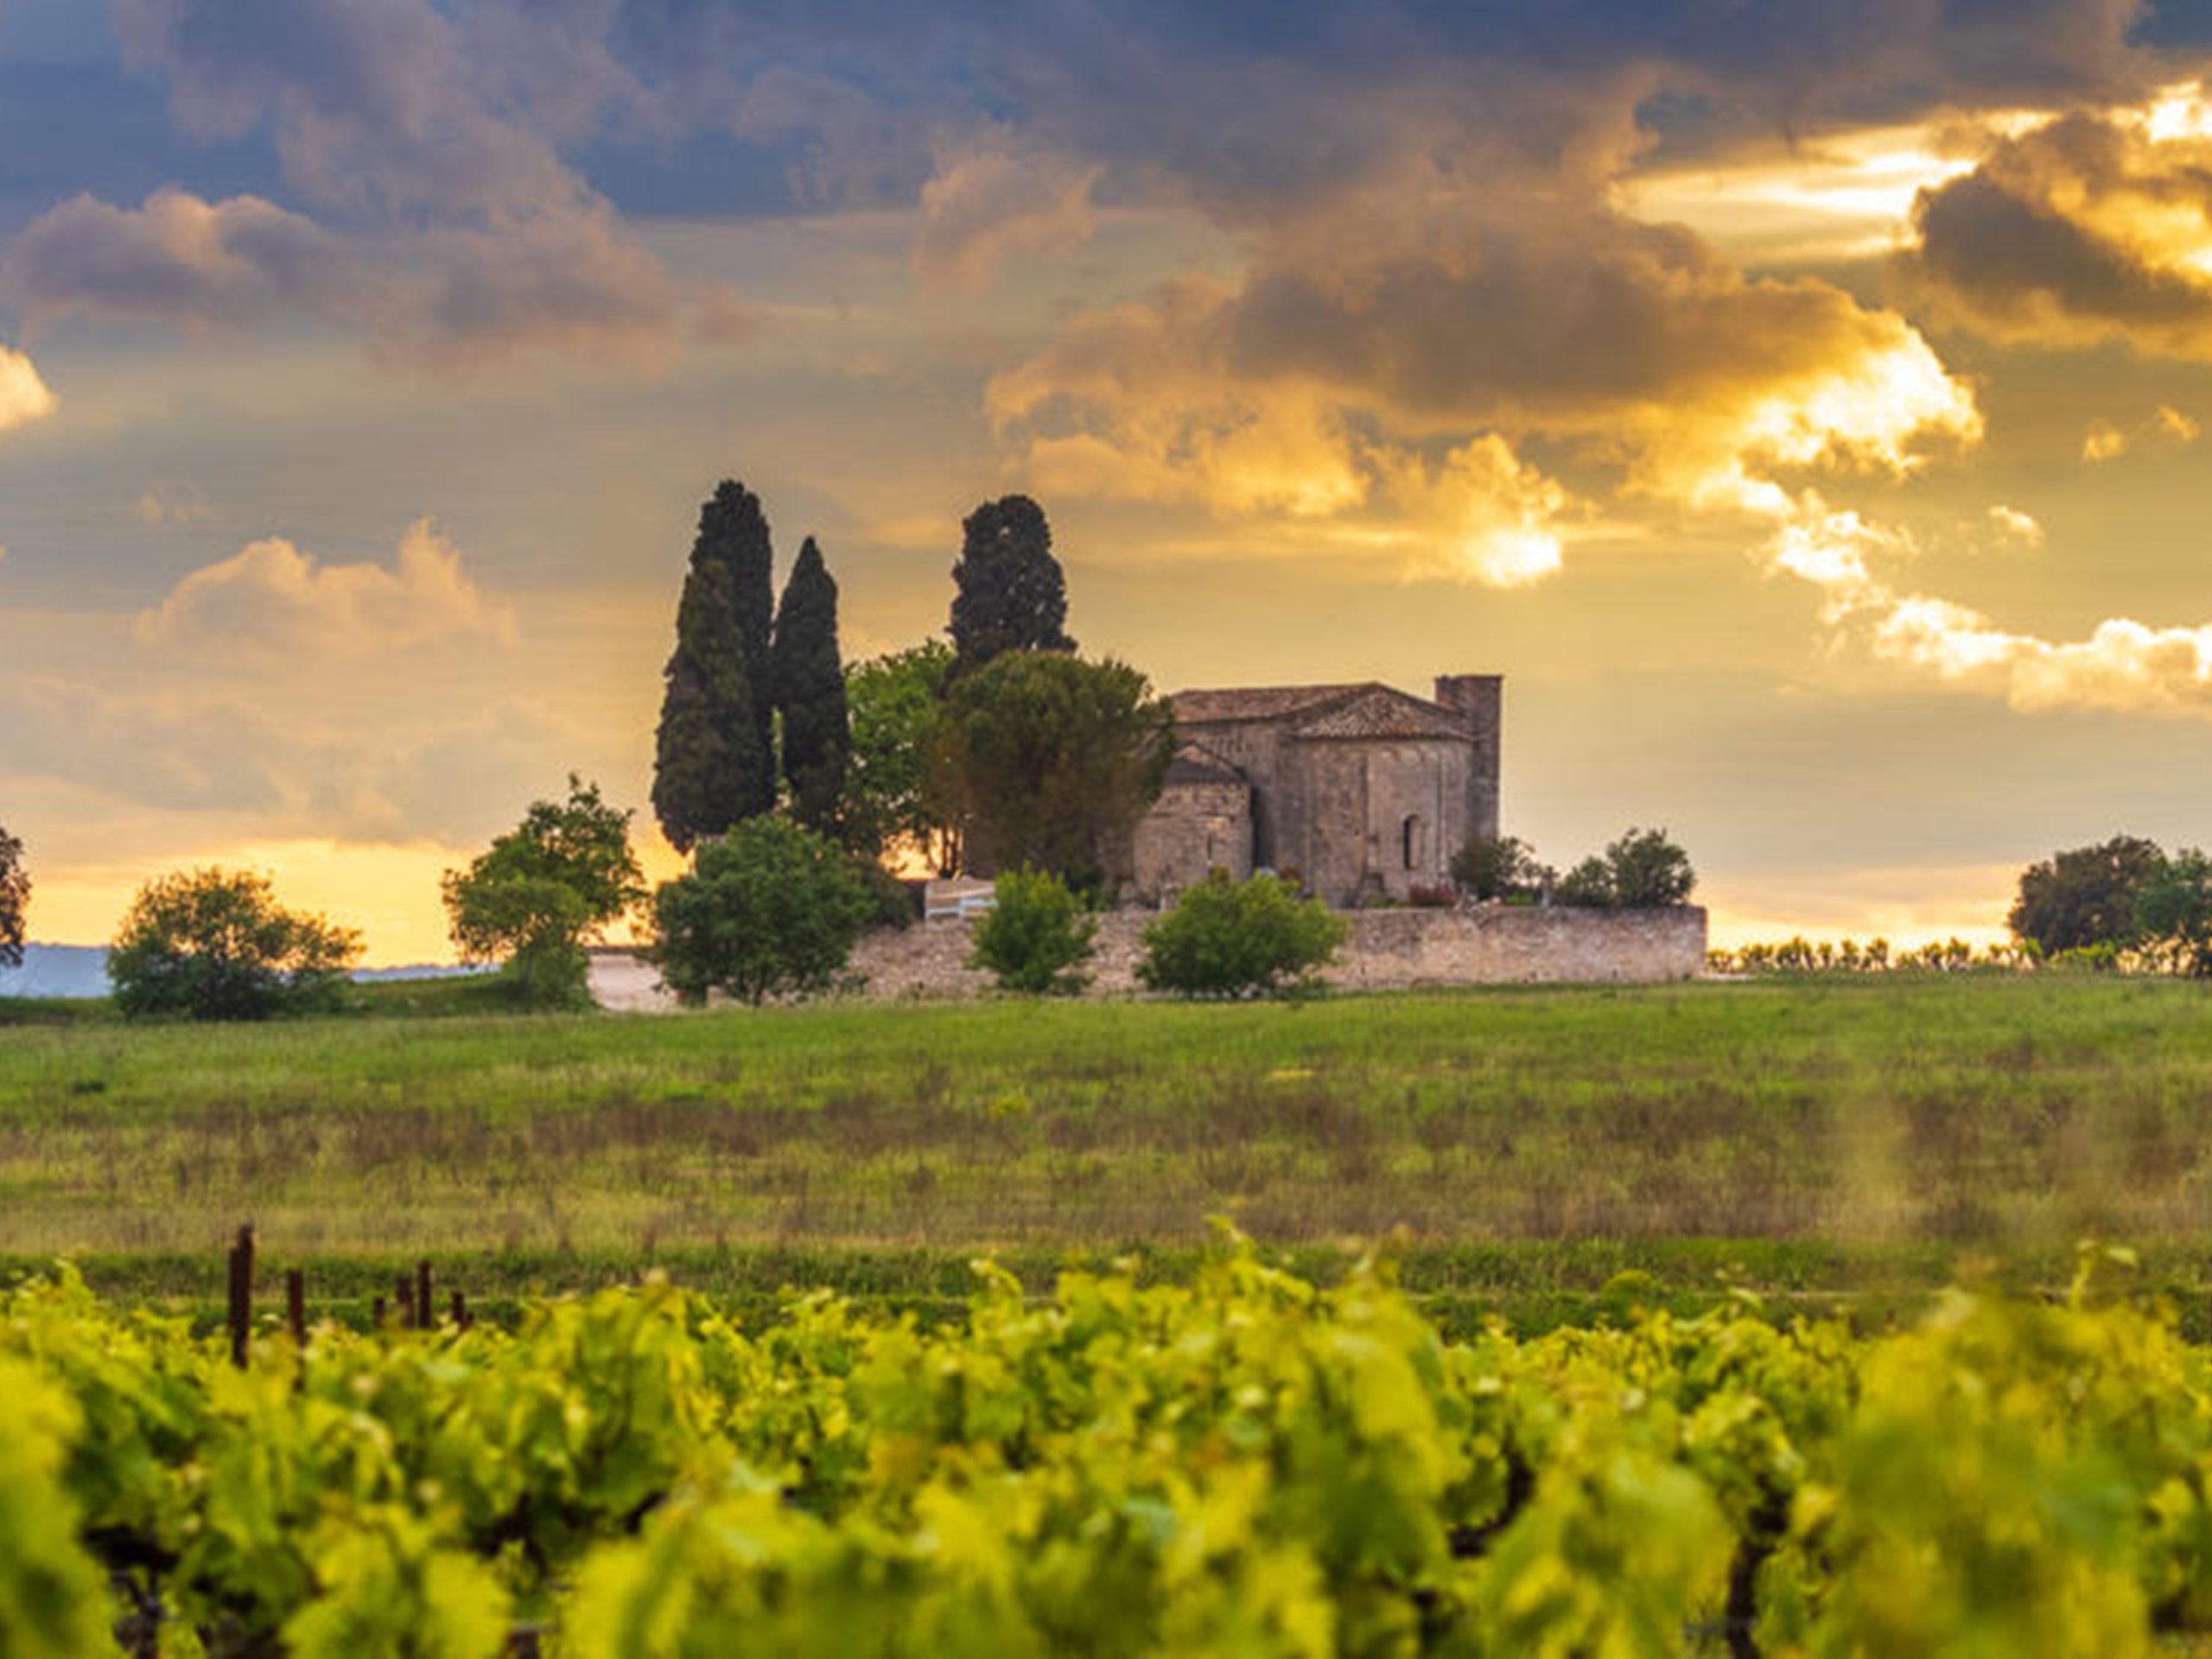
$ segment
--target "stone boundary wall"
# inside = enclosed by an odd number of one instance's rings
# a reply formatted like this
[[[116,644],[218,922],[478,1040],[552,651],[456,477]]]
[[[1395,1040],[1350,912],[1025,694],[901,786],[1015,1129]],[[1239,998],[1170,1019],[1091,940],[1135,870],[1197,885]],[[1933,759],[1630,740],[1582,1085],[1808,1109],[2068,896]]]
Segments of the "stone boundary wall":
[[[1397,909],[1350,912],[1351,938],[1325,979],[1332,988],[1389,990],[1419,986],[1519,982],[1651,982],[1692,978],[1706,970],[1707,913],[1700,906],[1611,912],[1564,907],[1486,906],[1464,910]],[[989,988],[989,975],[966,967],[971,924],[938,919],[862,937],[850,969],[867,978],[866,995],[878,998],[969,996]],[[1157,912],[1122,910],[1100,916],[1092,984],[1094,994],[1131,994],[1139,989],[1134,976],[1141,931]]]

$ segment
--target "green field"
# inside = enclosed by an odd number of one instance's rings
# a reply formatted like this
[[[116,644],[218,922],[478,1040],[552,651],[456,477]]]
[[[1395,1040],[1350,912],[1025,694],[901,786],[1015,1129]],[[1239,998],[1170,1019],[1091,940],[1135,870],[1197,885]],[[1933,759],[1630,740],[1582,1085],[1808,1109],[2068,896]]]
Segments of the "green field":
[[[2212,1236],[2212,1000],[2196,985],[2135,978],[1904,975],[1605,989],[1504,989],[1224,1007],[1152,1003],[841,1005],[665,1017],[470,1015],[451,993],[378,1003],[384,1015],[245,1027],[141,1027],[92,1017],[0,1031],[0,1255],[22,1263],[78,1253],[98,1281],[202,1294],[219,1283],[219,1243],[250,1217],[271,1258],[319,1262],[319,1285],[388,1283],[385,1264],[431,1254],[488,1293],[626,1277],[650,1263],[731,1292],[820,1281],[880,1294],[959,1294],[970,1254],[998,1250],[1039,1280],[1067,1253],[1140,1249],[1169,1263],[1224,1214],[1261,1243],[1300,1251],[1322,1272],[1363,1241],[1396,1237],[1411,1281],[1437,1291],[1592,1292],[1624,1268],[1710,1292],[1726,1272],[1789,1293],[1931,1284],[1978,1267],[2062,1280],[2079,1236],[2130,1241],[2183,1287]]]

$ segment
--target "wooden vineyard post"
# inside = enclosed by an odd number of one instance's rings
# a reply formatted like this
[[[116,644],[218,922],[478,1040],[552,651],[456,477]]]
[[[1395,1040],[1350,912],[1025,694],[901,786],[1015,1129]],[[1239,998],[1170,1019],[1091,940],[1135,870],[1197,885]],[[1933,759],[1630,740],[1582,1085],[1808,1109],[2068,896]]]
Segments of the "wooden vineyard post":
[[[428,1330],[434,1328],[435,1322],[435,1306],[432,1296],[431,1266],[427,1259],[418,1261],[416,1268],[415,1300],[418,1328]]]
[[[250,1351],[254,1247],[253,1230],[251,1222],[241,1226],[229,1255],[228,1317],[232,1362],[236,1368],[244,1369],[248,1365]]]
[[[306,1344],[307,1336],[304,1300],[304,1271],[296,1268],[286,1270],[287,1323],[293,1342],[302,1351]]]
[[[395,1289],[400,1328],[410,1330],[418,1328],[414,1295],[414,1284],[409,1274],[402,1273],[396,1276]]]
[[[463,1293],[457,1289],[451,1293],[450,1307],[452,1320],[456,1329],[466,1331],[473,1322],[467,1310]]]

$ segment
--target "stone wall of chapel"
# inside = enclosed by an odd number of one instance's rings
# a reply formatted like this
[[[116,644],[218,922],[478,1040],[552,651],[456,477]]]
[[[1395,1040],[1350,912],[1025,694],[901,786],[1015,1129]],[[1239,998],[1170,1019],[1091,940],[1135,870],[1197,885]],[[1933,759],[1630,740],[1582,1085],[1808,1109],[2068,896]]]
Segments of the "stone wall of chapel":
[[[1177,740],[1195,745],[1242,772],[1253,785],[1249,812],[1253,832],[1252,857],[1255,866],[1276,866],[1282,862],[1279,839],[1286,820],[1278,795],[1285,744],[1283,722],[1247,721],[1211,722],[1178,722]]]
[[[1253,871],[1252,790],[1241,783],[1177,784],[1166,788],[1152,810],[1136,824],[1133,839],[1133,884],[1137,898],[1154,903],[1204,879],[1216,868],[1240,880]]]

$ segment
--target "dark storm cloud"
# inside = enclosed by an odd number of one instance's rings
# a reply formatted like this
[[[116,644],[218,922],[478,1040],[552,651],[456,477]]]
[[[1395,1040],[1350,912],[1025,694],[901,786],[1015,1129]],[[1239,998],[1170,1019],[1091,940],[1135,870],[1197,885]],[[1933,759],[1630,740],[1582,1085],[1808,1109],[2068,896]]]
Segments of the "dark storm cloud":
[[[192,148],[175,148],[172,200],[200,201],[217,234],[207,259],[184,258],[159,215],[41,162],[56,207],[29,227],[10,262],[25,306],[233,325],[250,315],[302,315],[361,331],[392,360],[472,363],[535,349],[664,353],[675,340],[683,295],[635,238],[625,213],[776,213],[887,206],[937,210],[915,268],[979,282],[1008,252],[1068,245],[1097,203],[1176,205],[1272,238],[1338,218],[1328,204],[1372,192],[1395,212],[1408,175],[1432,166],[1459,192],[1552,190],[1579,212],[1649,145],[1664,109],[1696,107],[1701,142],[1836,118],[1868,99],[1932,108],[2099,95],[2137,83],[2154,63],[2128,43],[2143,12],[2137,0],[1716,0],[1381,4],[969,0],[924,7],[888,0],[719,3],[704,0],[110,0],[122,58],[200,143],[269,148],[283,185],[226,194]],[[1452,296],[1406,272],[1408,302]],[[1045,192],[1013,188],[1022,169],[1059,181]],[[1253,303],[1296,303],[1294,287]]]
[[[1592,101],[1691,96],[1714,132],[1792,129],[1879,107],[1887,114],[2066,100],[2132,91],[2156,66],[2129,43],[2146,12],[2138,0],[1520,0],[1516,3],[1183,3],[1176,0],[1109,6],[1074,0],[1020,7],[983,0],[920,7],[871,0],[764,6],[702,0],[630,0],[591,8],[609,48],[686,121],[728,120],[770,66],[797,67],[885,113],[999,121],[1122,171],[1115,188],[1132,192],[1164,179],[1216,201],[1262,203],[1357,179],[1388,162],[1402,141],[1393,107],[1441,101],[1492,139],[1557,152],[1589,121]],[[2188,31],[2169,29],[2163,45],[2185,46]]]
[[[410,366],[467,367],[542,348],[602,356],[663,356],[672,347],[681,297],[677,283],[634,239],[613,207],[560,157],[557,140],[645,105],[642,93],[588,31],[506,0],[486,0],[454,17],[421,0],[363,5],[336,0],[113,0],[113,20],[127,64],[166,88],[176,118],[194,135],[234,144],[265,130],[292,202],[245,194],[213,200],[174,185],[128,208],[80,193],[34,219],[15,238],[3,263],[8,295],[33,321],[66,312],[237,328],[302,317],[362,335],[379,359]]]
[[[2212,280],[2202,262],[2212,247],[2212,140],[2188,131],[2156,135],[2136,112],[2073,115],[1999,144],[1972,173],[1922,194],[1915,211],[1916,244],[1898,262],[1916,289],[1961,321],[1997,337],[2067,346],[2118,338],[2150,354],[2212,361]]]

